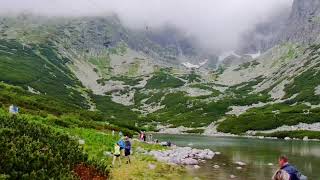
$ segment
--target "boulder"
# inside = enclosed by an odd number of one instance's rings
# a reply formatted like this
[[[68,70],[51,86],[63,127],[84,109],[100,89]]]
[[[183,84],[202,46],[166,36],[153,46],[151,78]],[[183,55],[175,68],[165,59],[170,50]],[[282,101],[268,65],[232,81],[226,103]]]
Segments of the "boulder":
[[[154,170],[156,167],[156,165],[152,164],[148,164],[148,168],[151,170]]]
[[[197,165],[200,163],[196,160],[191,158],[187,158],[185,159],[184,159],[180,162],[184,165]]]
[[[196,169],[199,169],[201,167],[198,165],[194,165],[195,170]]]
[[[236,176],[234,175],[230,175],[231,180],[232,179],[236,178]]]
[[[81,139],[79,139],[78,142],[80,145],[84,145],[85,144],[85,140]]]
[[[245,166],[246,164],[246,163],[239,161],[238,161],[234,163],[240,166]]]

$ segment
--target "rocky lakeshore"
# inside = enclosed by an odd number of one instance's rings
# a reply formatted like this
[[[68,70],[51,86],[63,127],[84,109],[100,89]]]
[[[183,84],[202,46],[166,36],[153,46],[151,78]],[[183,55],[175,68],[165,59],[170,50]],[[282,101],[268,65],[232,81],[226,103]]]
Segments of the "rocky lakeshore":
[[[174,148],[168,150],[162,151],[151,151],[146,154],[148,154],[152,156],[159,161],[164,162],[169,164],[186,165],[198,165],[201,161],[211,159],[217,154],[220,154],[212,151],[208,149],[200,150],[202,149],[194,149],[190,147],[172,147]]]

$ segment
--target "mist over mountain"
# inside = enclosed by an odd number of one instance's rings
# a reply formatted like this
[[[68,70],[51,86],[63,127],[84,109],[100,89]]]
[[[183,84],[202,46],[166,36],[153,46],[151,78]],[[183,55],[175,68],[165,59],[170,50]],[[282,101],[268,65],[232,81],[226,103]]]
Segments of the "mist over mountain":
[[[126,26],[135,29],[145,30],[147,28],[152,31],[155,31],[169,25],[179,29],[186,35],[194,38],[193,43],[200,47],[209,51],[225,51],[237,49],[244,42],[241,42],[243,34],[254,29],[257,24],[267,22],[278,14],[289,14],[292,2],[292,0],[258,0],[244,0],[240,1],[236,0],[230,0],[224,1],[220,0],[216,1],[204,0],[200,2],[195,0],[174,0],[176,1],[164,0],[147,1],[141,0],[132,1],[126,0],[115,1],[107,0],[74,0],[68,1],[58,0],[54,1],[44,0],[14,0],[10,1],[1,1],[0,13],[14,13],[29,12],[49,16],[103,16],[112,14],[116,14]]]

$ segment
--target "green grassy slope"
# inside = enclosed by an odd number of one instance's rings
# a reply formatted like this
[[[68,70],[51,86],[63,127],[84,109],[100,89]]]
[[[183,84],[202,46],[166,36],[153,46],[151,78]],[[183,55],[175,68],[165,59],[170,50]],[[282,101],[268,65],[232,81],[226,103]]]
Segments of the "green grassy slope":
[[[34,45],[28,46],[24,46],[18,42],[13,40],[0,40],[0,81],[5,82],[23,87],[24,89],[28,89],[28,86],[43,94],[47,95],[84,108],[88,107],[84,98],[79,91],[82,87],[82,85],[65,65],[70,60],[60,57],[52,44]]]

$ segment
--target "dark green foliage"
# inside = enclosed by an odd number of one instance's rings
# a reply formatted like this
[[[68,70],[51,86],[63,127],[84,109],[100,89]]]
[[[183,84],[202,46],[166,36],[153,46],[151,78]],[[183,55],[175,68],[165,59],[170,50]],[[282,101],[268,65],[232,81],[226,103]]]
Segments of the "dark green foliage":
[[[309,107],[302,105],[292,106],[284,104],[273,104],[275,105],[270,105],[260,108],[256,108],[252,109],[245,113],[239,116],[228,116],[226,120],[220,123],[218,130],[224,132],[239,134],[244,133],[249,130],[266,130],[273,129],[279,127],[283,125],[295,125],[301,122],[308,123],[312,123],[319,122],[320,113],[315,111],[308,113]]]
[[[209,85],[201,83],[202,84],[198,83],[200,84],[194,84],[190,85],[190,87],[195,88],[197,88],[205,90],[212,91],[212,93],[210,97],[215,96],[217,96],[221,94],[221,92],[215,89],[214,89]]]
[[[109,79],[117,81],[123,81],[125,85],[136,86],[134,85],[140,84],[138,83],[144,79],[142,78],[132,78],[125,76],[114,76]]]
[[[234,86],[232,86],[226,91],[228,94],[232,94],[232,96],[224,99],[225,103],[229,103],[231,105],[241,106],[250,105],[256,103],[263,102],[267,102],[271,100],[270,97],[270,95],[265,92],[257,93],[252,93],[253,89],[254,91],[253,87],[263,81],[264,78],[261,76],[251,81],[242,83]]]
[[[101,111],[104,115],[108,116],[107,119],[114,124],[121,126],[129,127],[135,129],[135,122],[137,122],[138,118],[139,118],[137,113],[132,111],[131,111],[130,107],[125,106],[121,104],[116,103],[111,100],[111,97],[105,96],[93,95],[93,98],[96,103],[97,107],[97,109]]]
[[[284,139],[285,137],[296,138],[302,139],[307,136],[310,139],[320,139],[320,132],[318,131],[308,131],[301,130],[297,131],[284,131],[276,132],[268,134],[264,133],[257,133],[256,135],[258,136],[275,137],[279,138]]]
[[[237,68],[233,70],[236,71],[237,71],[246,69],[250,67],[254,67],[260,64],[260,63],[255,60],[253,61],[244,63],[238,66],[240,67]]]
[[[294,100],[297,102],[309,102],[312,104],[319,104],[320,102],[320,95],[315,95],[315,89],[319,84],[320,86],[320,72],[318,68],[320,67],[320,62],[319,64],[308,70],[304,72],[300,75],[294,79],[294,81],[290,84],[286,85],[284,90],[286,94],[284,98],[288,98],[294,95],[294,94],[298,94],[298,95]]]
[[[4,83],[0,83],[0,104],[5,105],[3,106],[9,107],[10,104],[15,104],[19,106],[22,112],[41,115],[44,114],[44,115],[49,113],[51,114],[60,115],[66,112],[70,112],[78,110],[78,106],[72,105],[59,100],[60,99],[55,99],[48,96],[43,95],[39,95],[33,94],[19,87],[15,86],[8,85]]]
[[[155,73],[151,79],[149,79],[145,87],[145,88],[150,89],[158,89],[171,88],[175,88],[180,87],[184,85],[184,82],[179,79],[176,78],[167,72],[160,70],[159,72]]]
[[[101,113],[97,112],[89,111],[82,109],[75,105],[62,101],[58,99],[55,99],[49,96],[41,95],[37,95],[29,92],[19,87],[10,85],[4,83],[0,83],[0,105],[5,106],[2,108],[8,108],[12,104],[16,104],[20,109],[20,113],[26,113],[35,115],[39,115],[45,117],[49,114],[51,114],[59,116],[65,114],[73,114],[79,118],[77,119],[86,120],[103,121],[103,117]]]
[[[186,80],[189,82],[187,83],[201,82],[201,76],[197,74],[193,71],[192,72],[181,77],[181,78]]]
[[[202,134],[204,131],[204,129],[191,129],[193,130],[182,131],[185,133],[198,134]]]
[[[9,175],[9,179],[49,179],[53,177],[59,179],[71,179],[75,178],[71,170],[76,165],[82,162],[87,162],[87,155],[83,153],[83,151],[75,140],[71,140],[68,136],[53,132],[49,128],[39,124],[27,122],[27,120],[22,118],[12,118],[6,115],[1,114],[0,117],[0,174],[5,174]]]
[[[65,58],[59,58],[52,44],[47,44],[36,46],[37,45],[24,46],[17,42],[12,40],[0,40],[0,80],[8,83],[21,86],[26,89],[29,86],[49,96],[86,108],[87,106],[84,97],[77,91],[74,89],[82,86],[80,82],[74,77],[69,69],[65,65],[69,60]]]
[[[166,106],[165,108],[151,114],[149,114],[147,119],[165,123],[174,124],[172,125],[178,126],[182,125],[188,127],[201,127],[209,124],[212,122],[217,120],[223,116],[228,109],[228,105],[214,102],[208,104],[202,102],[198,99],[193,97],[186,96],[184,92],[173,93],[167,94],[161,104]]]

